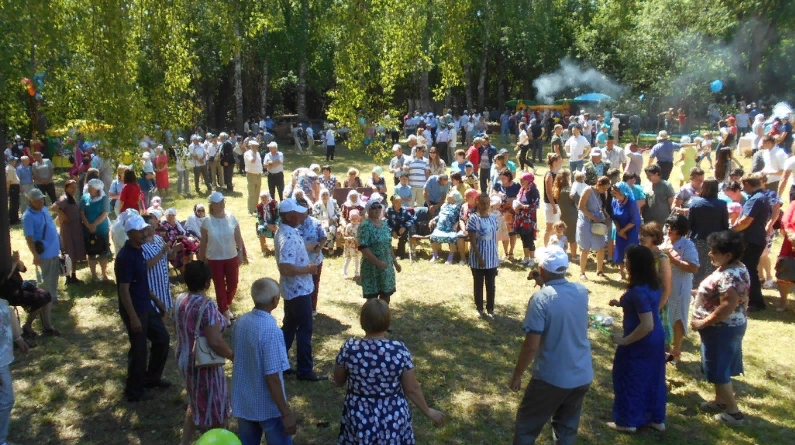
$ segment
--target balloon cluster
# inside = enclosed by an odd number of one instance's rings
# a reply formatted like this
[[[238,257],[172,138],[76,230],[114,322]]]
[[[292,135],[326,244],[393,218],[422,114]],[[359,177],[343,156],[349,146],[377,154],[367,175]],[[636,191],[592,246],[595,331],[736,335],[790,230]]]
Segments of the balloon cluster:
[[[40,90],[44,89],[44,80],[45,73],[42,72],[35,75],[32,80],[29,78],[23,78],[20,83],[25,88],[29,95],[33,97],[37,100],[41,100],[42,96]]]

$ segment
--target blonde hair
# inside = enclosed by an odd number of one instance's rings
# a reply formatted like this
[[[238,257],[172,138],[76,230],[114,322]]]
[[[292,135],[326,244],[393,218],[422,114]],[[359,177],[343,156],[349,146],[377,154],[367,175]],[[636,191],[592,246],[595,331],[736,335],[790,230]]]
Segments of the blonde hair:
[[[577,182],[584,182],[585,178],[585,176],[584,172],[580,171],[576,171],[574,174],[574,180]]]
[[[560,229],[565,231],[567,227],[567,225],[562,221],[558,221],[553,224],[553,229],[557,230]]]

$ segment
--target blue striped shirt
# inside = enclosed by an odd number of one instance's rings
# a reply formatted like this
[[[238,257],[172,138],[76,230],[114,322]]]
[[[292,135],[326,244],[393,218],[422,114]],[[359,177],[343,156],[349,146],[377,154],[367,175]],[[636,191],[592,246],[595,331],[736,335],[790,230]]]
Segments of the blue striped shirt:
[[[470,267],[476,269],[491,269],[499,267],[499,261],[497,248],[496,235],[498,228],[497,222],[495,217],[491,215],[484,217],[476,213],[471,213],[467,223],[467,232],[476,233],[476,241],[478,249],[485,262],[485,267],[481,267],[479,263],[479,259],[470,246],[469,263]]]
[[[171,311],[173,304],[172,293],[169,280],[168,263],[168,255],[166,254],[151,268],[147,269],[147,277],[150,290],[164,305],[167,311]],[[166,242],[158,235],[154,235],[151,242],[142,244],[143,254],[146,262],[157,256]]]
[[[403,165],[409,167],[409,183],[412,188],[424,188],[427,179],[427,175],[430,170],[428,160],[424,158],[419,159],[412,157]]]

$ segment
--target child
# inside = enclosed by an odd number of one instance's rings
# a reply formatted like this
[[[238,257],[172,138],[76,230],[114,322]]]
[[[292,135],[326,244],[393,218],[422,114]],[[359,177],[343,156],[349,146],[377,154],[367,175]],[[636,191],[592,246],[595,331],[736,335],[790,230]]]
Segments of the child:
[[[567,227],[564,221],[559,221],[553,224],[554,234],[550,236],[547,247],[552,246],[559,246],[564,252],[567,251],[568,240],[565,234]]]
[[[359,226],[361,222],[360,210],[352,210],[349,215],[350,219],[350,224],[347,225],[344,230],[344,238],[345,244],[344,251],[345,261],[343,269],[343,278],[348,279],[349,277],[347,271],[349,265],[352,259],[355,264],[355,279],[360,276],[359,268],[360,266],[361,254],[358,248],[357,234]]]
[[[577,203],[579,202],[579,198],[587,187],[585,183],[585,176],[584,172],[580,171],[576,171],[573,176],[574,176],[574,184],[573,182],[570,192],[570,196],[573,198],[577,197],[574,202]]]
[[[466,195],[466,190],[470,189],[469,185],[463,182],[462,175],[460,172],[456,171],[450,175],[451,188],[456,190],[463,195]]]
[[[507,250],[505,245],[510,239],[508,227],[501,210],[502,201],[499,195],[492,195],[490,199],[490,215],[495,217],[497,224],[496,242],[503,242],[504,250],[504,254]]]
[[[142,155],[142,168],[148,187],[148,192],[152,193],[156,192],[156,185],[155,178],[154,167],[153,163],[151,159],[151,154],[147,148],[146,150]]]
[[[474,165],[470,162],[466,162],[465,167],[465,173],[462,177],[462,181],[466,184],[471,188],[477,190],[479,189],[479,181],[477,173],[474,172]]]
[[[266,256],[270,251],[267,245],[267,238],[273,238],[278,226],[280,220],[276,201],[271,198],[269,191],[263,190],[260,194],[260,203],[256,206],[257,212],[257,232],[263,256]]]
[[[162,201],[160,197],[158,196],[153,196],[150,200],[150,206],[147,210],[147,213],[159,212],[162,215],[164,211],[161,206]]]

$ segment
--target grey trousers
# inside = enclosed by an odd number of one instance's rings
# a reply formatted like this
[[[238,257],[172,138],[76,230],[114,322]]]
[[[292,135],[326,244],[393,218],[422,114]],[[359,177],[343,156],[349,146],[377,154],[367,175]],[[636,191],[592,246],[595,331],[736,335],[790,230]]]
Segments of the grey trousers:
[[[49,292],[51,295],[53,303],[57,302],[58,298],[57,290],[59,275],[60,277],[60,260],[58,256],[46,259],[40,259],[41,279],[41,288]]]
[[[9,430],[10,416],[12,408],[15,402],[13,390],[12,378],[9,365],[0,367],[0,443],[5,444]]]
[[[538,379],[531,379],[527,387],[517,412],[515,428],[514,445],[530,445],[534,444],[544,425],[552,418],[553,439],[554,445],[573,445],[576,440],[583,398],[589,389],[590,384],[575,388],[569,389],[560,388]]]

